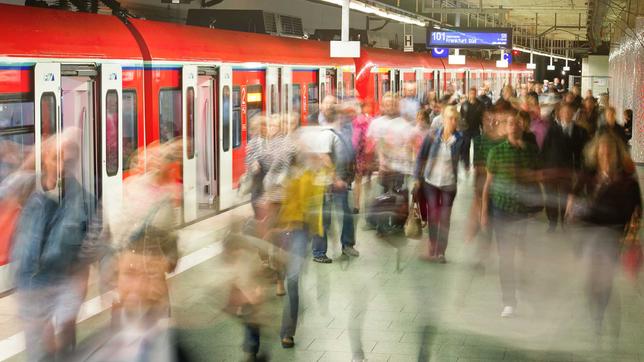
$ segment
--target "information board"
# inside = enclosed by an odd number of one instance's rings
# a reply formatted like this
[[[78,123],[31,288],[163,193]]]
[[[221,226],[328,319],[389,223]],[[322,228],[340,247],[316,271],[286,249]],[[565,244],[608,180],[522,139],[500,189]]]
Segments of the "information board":
[[[427,32],[427,48],[458,48],[465,49],[469,48],[484,49],[496,49],[501,48],[508,49],[512,48],[512,28],[475,28],[439,29],[429,28]]]

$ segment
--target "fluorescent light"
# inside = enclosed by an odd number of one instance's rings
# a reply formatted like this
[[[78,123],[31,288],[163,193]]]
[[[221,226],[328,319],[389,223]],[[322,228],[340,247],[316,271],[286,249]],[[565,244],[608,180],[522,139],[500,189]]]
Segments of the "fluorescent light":
[[[575,59],[556,55],[552,54],[549,54],[530,49],[525,48],[516,46],[512,46],[514,50],[518,50],[524,52],[530,52],[534,54],[549,57],[565,60],[575,61]]]
[[[556,67],[553,65],[548,65],[547,68],[547,70],[555,70]]]
[[[531,70],[537,69],[536,68],[536,64],[534,63],[530,63],[526,64],[526,69]]]
[[[561,69],[563,69],[563,71],[570,71],[570,67],[569,66],[565,66]]]
[[[508,68],[509,65],[507,60],[497,60],[496,63],[496,67],[499,68]]]
[[[425,21],[422,21],[417,18],[413,18],[408,16],[392,12],[389,12],[377,7],[365,3],[360,1],[355,0],[351,0],[349,4],[350,9],[369,14],[373,14],[385,18],[397,21],[402,23],[416,25],[421,27],[425,27],[427,25]],[[344,2],[343,0],[323,0],[321,1],[339,6],[342,6]]]
[[[466,63],[466,59],[465,55],[449,55],[448,60],[448,64],[455,65],[465,65]]]

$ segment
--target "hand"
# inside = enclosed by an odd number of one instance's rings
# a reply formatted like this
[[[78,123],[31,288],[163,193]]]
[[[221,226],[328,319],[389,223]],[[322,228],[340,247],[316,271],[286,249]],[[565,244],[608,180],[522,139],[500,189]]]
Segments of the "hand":
[[[347,188],[347,184],[345,181],[338,179],[336,179],[333,184],[334,189],[337,190],[343,190]]]
[[[420,180],[416,180],[413,185],[412,188],[412,192],[415,193],[420,190],[421,186],[421,184]]]

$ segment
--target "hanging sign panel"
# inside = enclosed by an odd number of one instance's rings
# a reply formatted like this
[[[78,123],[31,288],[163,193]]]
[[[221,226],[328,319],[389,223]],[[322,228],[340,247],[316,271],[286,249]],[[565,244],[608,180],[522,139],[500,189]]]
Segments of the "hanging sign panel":
[[[508,49],[512,48],[512,28],[466,28],[440,29],[428,28],[427,33],[427,48],[458,48],[465,49],[469,48],[484,49],[500,49],[498,48]]]

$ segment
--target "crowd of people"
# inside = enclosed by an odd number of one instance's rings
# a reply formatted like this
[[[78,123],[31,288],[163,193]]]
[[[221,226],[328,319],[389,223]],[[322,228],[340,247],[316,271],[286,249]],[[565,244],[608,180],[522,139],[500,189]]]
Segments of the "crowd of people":
[[[338,99],[328,94],[304,127],[296,116],[258,115],[249,121],[250,138],[246,151],[246,172],[240,182],[240,194],[249,193],[254,217],[233,225],[223,244],[224,260],[238,276],[231,278],[225,311],[240,319],[245,327],[243,349],[249,360],[258,360],[262,324],[257,315],[271,286],[284,299],[280,333],[281,347],[294,348],[301,305],[301,275],[308,260],[325,265],[333,263],[328,246],[336,223],[343,258],[360,258],[356,229],[358,219],[378,237],[408,232],[406,224],[425,220],[428,234],[421,257],[425,262],[443,264],[449,261],[452,210],[460,187],[472,187],[474,195],[466,226],[465,242],[478,245],[474,268],[483,268],[496,240],[502,301],[501,317],[513,317],[518,305],[517,290],[520,277],[516,260],[527,238],[527,223],[545,212],[544,234],[570,228],[585,235],[588,259],[587,294],[597,335],[601,331],[625,234],[636,235],[641,213],[641,197],[635,166],[629,154],[633,112],[626,109],[621,122],[605,94],[598,102],[589,91],[583,99],[578,85],[567,92],[557,78],[552,84],[529,83],[516,90],[507,85],[495,100],[488,86],[469,89],[466,94],[429,92],[420,100],[414,83],[405,83],[401,95],[384,93],[374,115],[371,100]],[[169,326],[171,305],[166,275],[175,269],[179,256],[175,226],[181,193],[175,172],[182,148],[180,141],[147,146],[145,166],[138,155],[131,157],[132,168],[123,190],[128,201],[117,215],[102,215],[73,172],[64,174],[62,194],[56,186],[58,161],[73,171],[79,161],[78,129],[67,129],[59,140],[46,139],[40,168],[43,180],[36,180],[33,155],[0,185],[0,199],[20,210],[13,235],[12,261],[16,266],[16,286],[25,333],[27,360],[182,360],[185,354]],[[112,293],[112,325],[76,348],[76,319],[87,292],[89,265],[99,265],[102,291]],[[60,161],[54,147],[62,148]],[[473,184],[458,179],[473,177]]]

